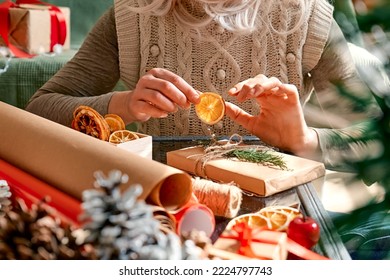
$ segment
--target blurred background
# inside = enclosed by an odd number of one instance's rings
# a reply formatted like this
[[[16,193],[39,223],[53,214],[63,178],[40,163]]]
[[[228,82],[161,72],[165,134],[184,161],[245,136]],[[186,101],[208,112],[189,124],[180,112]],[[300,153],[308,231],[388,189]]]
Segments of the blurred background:
[[[360,71],[363,80],[367,83],[369,88],[376,97],[385,114],[380,118],[371,120],[371,128],[375,133],[375,141],[379,142],[382,148],[382,152],[372,158],[365,158],[358,162],[350,163],[352,168],[357,174],[328,171],[326,178],[322,178],[315,184],[326,209],[331,211],[346,213],[364,206],[370,203],[383,201],[386,193],[390,190],[390,130],[389,117],[390,105],[388,88],[388,82],[390,71],[390,0],[333,0],[335,8],[334,16],[348,41],[363,48],[380,61],[384,69],[379,75],[377,69],[368,67]],[[354,117],[345,112],[338,102],[339,98],[331,95],[320,98],[314,94],[305,110],[306,116],[310,125],[319,127],[340,128],[354,121]],[[387,87],[379,87],[384,81],[387,83]],[[354,102],[362,102],[362,100],[350,100]]]

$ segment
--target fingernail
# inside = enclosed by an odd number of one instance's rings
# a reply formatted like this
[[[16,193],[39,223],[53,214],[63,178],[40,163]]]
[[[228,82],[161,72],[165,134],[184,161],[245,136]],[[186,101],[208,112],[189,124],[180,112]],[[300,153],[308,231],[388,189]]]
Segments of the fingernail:
[[[160,115],[159,118],[165,118],[169,115],[166,113],[164,113]]]
[[[227,92],[231,95],[235,95],[237,92],[237,88],[233,87],[235,88],[232,88]]]

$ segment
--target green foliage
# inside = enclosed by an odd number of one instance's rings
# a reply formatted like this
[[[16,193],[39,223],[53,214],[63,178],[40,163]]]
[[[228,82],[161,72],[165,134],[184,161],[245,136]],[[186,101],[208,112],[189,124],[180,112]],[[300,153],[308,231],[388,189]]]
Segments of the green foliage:
[[[368,143],[371,150],[367,152],[367,156],[354,161],[347,161],[347,164],[357,173],[357,177],[369,185],[378,182],[385,188],[386,192],[390,192],[390,95],[389,88],[377,86],[380,82],[381,77],[378,77],[378,72],[368,67],[364,69],[358,69],[361,76],[367,85],[382,110],[382,114],[379,117],[369,120],[366,125],[365,134],[348,141],[362,141]],[[356,36],[363,38],[367,38],[371,41],[367,45],[368,50],[380,56],[385,70],[389,70],[390,46],[390,38],[389,34],[390,26],[390,0],[382,1],[382,5],[375,8],[364,13],[356,13],[356,17],[358,26],[354,25],[357,29],[349,29],[349,31],[354,30]],[[341,94],[348,97],[354,102],[355,106],[358,110],[364,109],[369,102],[367,99],[360,98],[353,94],[349,93],[340,87],[339,89]],[[351,37],[351,33],[346,32]],[[369,45],[373,49],[368,49]]]
[[[382,27],[384,31],[390,31],[390,23],[389,19],[390,11],[390,1],[384,1],[384,3],[380,6],[376,7],[373,9],[364,14],[357,14],[356,17],[359,27],[359,29],[363,32],[371,32],[371,28],[376,25],[378,25]]]
[[[273,167],[277,167],[281,169],[287,169],[287,166],[282,156],[274,154],[271,152],[267,150],[264,151],[252,149],[235,149],[230,151],[223,156],[228,157],[234,157],[242,161],[257,163]]]

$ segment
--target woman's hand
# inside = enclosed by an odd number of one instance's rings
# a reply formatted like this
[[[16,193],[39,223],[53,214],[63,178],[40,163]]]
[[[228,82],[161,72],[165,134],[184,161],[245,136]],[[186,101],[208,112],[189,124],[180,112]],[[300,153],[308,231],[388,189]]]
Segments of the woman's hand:
[[[189,108],[191,103],[199,103],[199,93],[187,83],[184,79],[173,73],[167,70],[159,68],[154,68],[149,71],[143,76],[139,80],[134,90],[129,92],[124,92],[114,95],[110,102],[109,111],[113,112],[116,111],[127,123],[137,121],[144,122],[151,118],[164,118],[169,114],[177,111],[178,107],[185,108]]]
[[[318,146],[317,134],[314,130],[307,127],[299,100],[299,96],[297,88],[293,85],[289,84],[284,84],[276,78],[268,78],[262,74],[242,82],[233,87],[228,93],[236,98],[240,102],[253,98],[260,104],[260,114],[256,116],[252,116],[234,104],[226,102],[226,115],[268,144],[286,151],[289,151],[297,155],[305,156],[309,156],[317,152]]]

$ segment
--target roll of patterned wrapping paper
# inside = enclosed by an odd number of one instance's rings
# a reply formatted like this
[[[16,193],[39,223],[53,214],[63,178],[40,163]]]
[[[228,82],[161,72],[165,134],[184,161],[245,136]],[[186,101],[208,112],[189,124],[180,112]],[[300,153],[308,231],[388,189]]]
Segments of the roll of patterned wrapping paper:
[[[213,234],[215,227],[215,219],[214,214],[210,208],[203,204],[199,203],[196,197],[192,195],[192,197],[188,203],[178,210],[172,213],[176,220],[176,233],[181,236],[194,230],[199,231],[203,231],[209,238]]]

